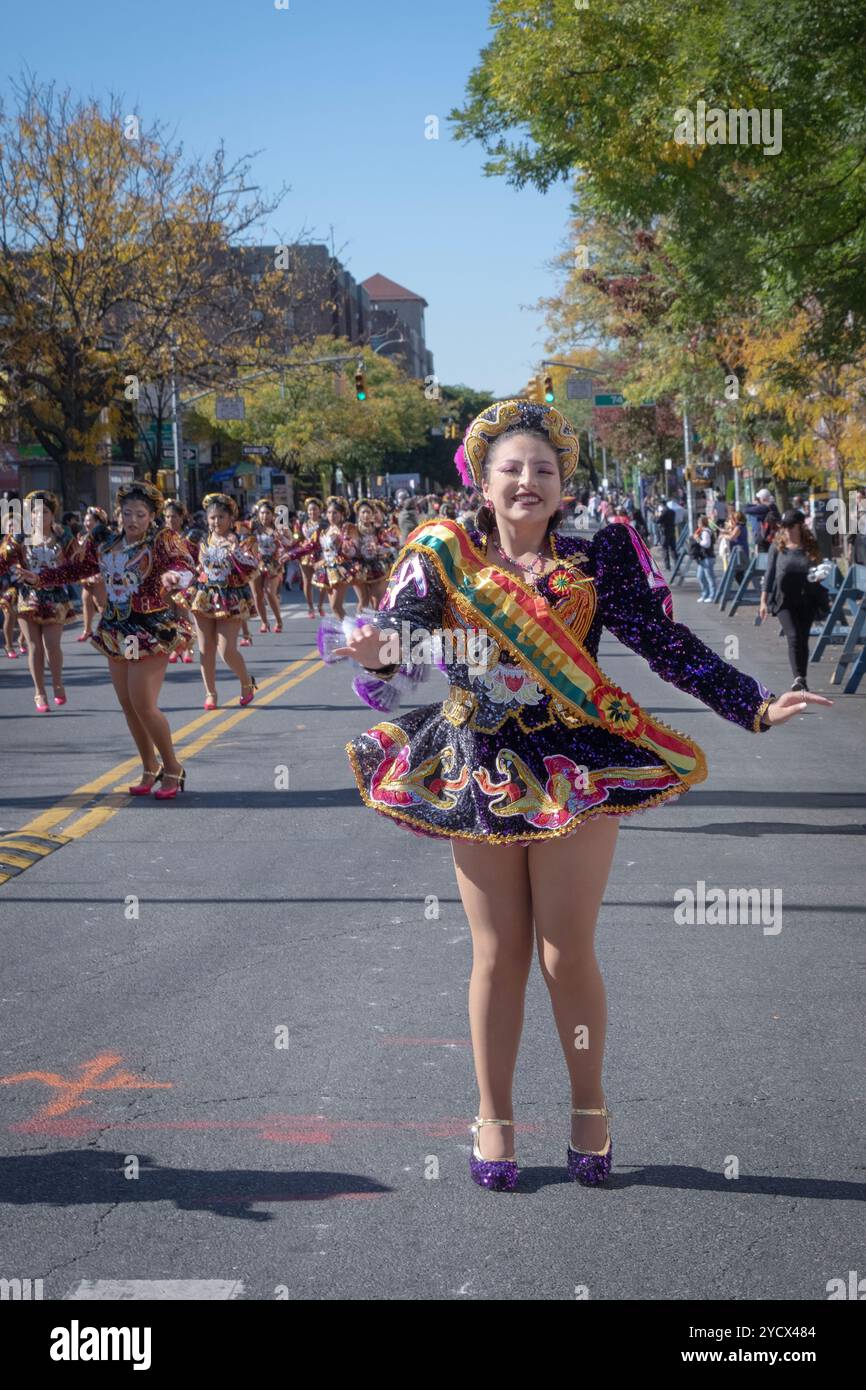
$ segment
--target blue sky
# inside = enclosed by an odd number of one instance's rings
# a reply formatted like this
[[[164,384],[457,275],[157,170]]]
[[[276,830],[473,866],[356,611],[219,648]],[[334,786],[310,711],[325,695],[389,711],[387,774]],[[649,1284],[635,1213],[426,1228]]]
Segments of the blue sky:
[[[489,0],[291,0],[283,11],[270,0],[150,0],[145,4],[125,4],[112,0],[41,0],[7,7],[3,21],[3,88],[25,65],[42,80],[53,79],[78,95],[103,96],[113,89],[144,118],[164,120],[191,153],[206,154],[224,137],[229,157],[259,151],[249,180],[273,192],[284,182],[292,187],[263,235],[263,242],[291,240],[304,228],[334,245],[357,280],[379,271],[427,298],[427,337],[440,381],[465,383],[501,396],[522,387],[543,350],[544,328],[540,314],[522,309],[556,286],[549,262],[561,246],[568,219],[569,191],[564,183],[544,196],[482,175],[483,149],[454,141],[446,113],[462,102],[466,79],[488,37]],[[425,117],[440,116],[440,139],[424,139]]]

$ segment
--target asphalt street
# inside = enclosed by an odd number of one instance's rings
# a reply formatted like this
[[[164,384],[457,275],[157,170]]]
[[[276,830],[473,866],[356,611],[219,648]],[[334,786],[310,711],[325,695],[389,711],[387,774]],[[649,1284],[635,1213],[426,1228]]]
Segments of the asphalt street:
[[[291,594],[283,635],[255,635],[249,662],[262,690],[253,707],[237,711],[237,681],[222,668],[219,697],[235,704],[204,717],[198,666],[169,667],[162,704],[181,739],[187,793],[167,804],[115,793],[137,771],[101,656],[64,635],[69,705],[37,717],[24,659],[0,667],[1,827],[71,838],[0,887],[3,944],[0,1157],[4,1277],[42,1278],[45,1298],[150,1297],[340,1299],[827,1299],[827,1282],[863,1268],[863,1076],[862,992],[866,799],[863,758],[866,688],[847,698],[828,685],[833,655],[812,669],[812,688],[836,700],[761,736],[748,734],[658,678],[606,633],[598,664],[645,706],[704,746],[710,777],[676,803],[624,819],[597,937],[610,1011],[605,1083],[613,1118],[614,1174],[606,1188],[584,1189],[565,1180],[569,1093],[547,994],[536,963],[530,982],[515,1093],[520,1184],[514,1195],[487,1193],[468,1178],[469,1126],[477,1101],[465,1003],[471,947],[446,841],[422,840],[362,807],[343,744],[377,719],[350,691],[351,668],[317,661],[314,627]],[[776,623],[755,629],[753,608],[729,618],[702,603],[692,579],[674,591],[675,616],[722,654],[727,636],[739,638],[739,665],[780,693],[792,682]],[[676,923],[674,893],[698,885],[781,891],[782,925]],[[445,678],[434,671],[418,702],[442,699]]]

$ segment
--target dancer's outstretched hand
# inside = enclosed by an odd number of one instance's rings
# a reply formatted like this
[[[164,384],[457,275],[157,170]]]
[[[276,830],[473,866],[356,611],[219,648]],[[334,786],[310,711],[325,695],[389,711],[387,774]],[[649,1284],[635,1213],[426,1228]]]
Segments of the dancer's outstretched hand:
[[[349,636],[346,646],[334,648],[331,656],[345,656],[353,658],[365,667],[374,668],[385,666],[380,657],[381,643],[388,638],[388,634],[369,624],[364,624]]]
[[[766,712],[767,722],[771,725],[781,724],[804,711],[810,703],[832,706],[832,700],[817,694],[806,691],[787,691],[769,706]]]

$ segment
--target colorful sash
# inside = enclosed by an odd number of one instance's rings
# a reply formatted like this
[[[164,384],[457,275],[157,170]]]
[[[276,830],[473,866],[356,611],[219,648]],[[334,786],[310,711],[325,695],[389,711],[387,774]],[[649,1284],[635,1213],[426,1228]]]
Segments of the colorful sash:
[[[464,529],[452,520],[444,519],[423,525],[407,539],[406,547],[430,557],[447,588],[472,610],[480,626],[514,652],[544,690],[581,722],[595,725],[638,744],[662,759],[676,774],[692,783],[707,777],[704,755],[695,743],[672,730],[640,708],[632,698],[609,680],[545,600],[512,574],[496,569],[474,545]]]

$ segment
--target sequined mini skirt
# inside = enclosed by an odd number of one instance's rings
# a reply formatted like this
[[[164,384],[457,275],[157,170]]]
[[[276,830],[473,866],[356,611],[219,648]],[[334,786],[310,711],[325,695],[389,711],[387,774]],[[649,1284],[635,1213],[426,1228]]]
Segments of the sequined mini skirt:
[[[184,641],[184,635],[172,608],[148,613],[131,612],[124,617],[110,603],[98,623],[91,641],[96,650],[109,657],[131,660],[162,654],[170,654]]]
[[[246,584],[236,587],[205,583],[199,583],[191,605],[193,612],[203,616],[219,619],[234,618],[247,620],[254,612],[251,588]]]
[[[518,720],[507,718],[495,733],[482,733],[472,727],[475,700],[470,690],[452,686],[444,703],[394,712],[394,720],[385,720],[348,742],[346,749],[363,803],[405,828],[427,836],[461,838],[495,844],[525,844],[572,834],[586,819],[599,814],[629,815],[679,796],[689,784],[648,749],[597,726],[585,724],[573,728],[553,718],[544,727],[522,728]]]

